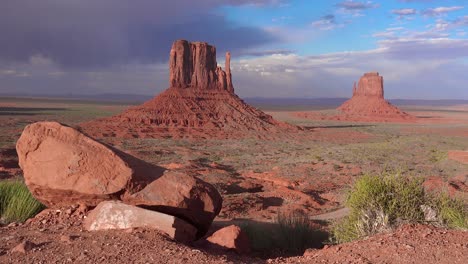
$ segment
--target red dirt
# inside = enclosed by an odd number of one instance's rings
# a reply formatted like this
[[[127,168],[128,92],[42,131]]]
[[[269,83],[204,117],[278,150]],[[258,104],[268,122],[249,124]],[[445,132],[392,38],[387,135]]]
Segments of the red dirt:
[[[196,245],[186,245],[175,242],[168,237],[155,230],[141,229],[115,230],[90,232],[82,230],[83,212],[64,209],[46,212],[25,224],[17,224],[6,227],[0,227],[0,263],[156,263],[338,263],[465,263],[468,246],[468,232],[421,225],[406,225],[391,233],[380,234],[367,239],[333,246],[326,246],[322,249],[310,249],[305,252],[305,256],[288,258],[262,259],[246,255],[240,255],[230,251],[221,250],[214,247],[207,247]],[[28,240],[33,249],[28,249],[25,253],[11,252],[17,245]]]
[[[419,263],[423,264],[432,263],[466,263],[466,253],[468,249],[468,232],[465,231],[441,229],[430,226],[420,225],[406,225],[391,233],[377,235],[364,240],[333,246],[320,250],[307,250],[303,257],[284,259],[277,259],[269,263],[379,263]]]
[[[25,224],[6,227],[0,227],[0,263],[228,263],[245,261],[253,258],[242,257],[234,253],[214,250],[205,253],[200,249],[178,243],[172,240],[167,236],[155,230],[142,229],[115,230],[90,232],[83,230],[81,223],[84,216],[81,212],[75,212],[69,208],[64,208],[59,210],[47,211]],[[29,241],[36,245],[25,253],[10,252],[14,247],[24,241]]]
[[[468,164],[468,151],[457,151],[453,150],[455,151],[449,151],[448,154],[449,159],[451,159],[459,162],[463,164]]]

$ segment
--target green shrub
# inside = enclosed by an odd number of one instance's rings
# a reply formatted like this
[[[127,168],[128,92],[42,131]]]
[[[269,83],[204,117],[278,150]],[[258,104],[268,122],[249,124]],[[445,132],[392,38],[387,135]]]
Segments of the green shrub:
[[[443,193],[435,198],[435,202],[433,205],[438,212],[439,217],[441,222],[447,226],[451,228],[468,229],[468,215],[465,204],[461,200],[450,198],[447,193]]]
[[[436,216],[435,222],[450,227],[463,228],[467,228],[467,212],[463,202],[453,199],[446,195],[433,196],[426,194],[422,185],[423,180],[421,178],[405,177],[398,173],[394,174],[388,174],[381,175],[365,175],[357,180],[348,193],[345,204],[350,210],[350,215],[335,224],[332,228],[332,232],[333,242],[341,243],[355,240],[367,236],[389,230],[400,223],[423,222],[426,220],[423,208],[428,208],[433,211]]]
[[[24,183],[20,181],[0,181],[0,222],[8,223],[13,222],[22,222],[32,217],[42,210],[45,207],[33,197]]]

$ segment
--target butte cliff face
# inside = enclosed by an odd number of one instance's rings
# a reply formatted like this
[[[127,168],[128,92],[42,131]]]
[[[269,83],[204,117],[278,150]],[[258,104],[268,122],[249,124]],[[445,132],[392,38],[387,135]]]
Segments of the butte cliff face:
[[[240,137],[251,135],[262,137],[271,135],[276,132],[297,131],[299,128],[275,120],[269,115],[247,104],[234,93],[230,64],[230,52],[226,53],[226,62],[224,70],[218,66],[216,59],[216,48],[206,43],[200,42],[191,43],[184,40],[178,40],[173,43],[170,53],[169,62],[169,88],[154,98],[141,105],[130,108],[119,115],[80,124],[81,129],[93,136],[98,137],[114,136],[119,137],[151,137],[196,138],[221,138]]]
[[[200,42],[191,43],[185,40],[179,40],[174,42],[170,52],[169,64],[170,68],[170,72],[169,83],[170,87],[207,90],[225,90],[230,92],[234,91],[231,78],[230,67],[230,52],[226,53],[226,71],[223,71],[222,68],[217,66],[216,55],[216,48],[206,43]]]
[[[352,98],[345,102],[338,108],[343,114],[340,119],[354,120],[359,121],[390,121],[407,120],[415,118],[404,112],[384,99],[384,84],[383,77],[376,72],[371,72],[369,73],[365,73],[360,79],[356,86],[356,82],[353,87],[353,94]]]

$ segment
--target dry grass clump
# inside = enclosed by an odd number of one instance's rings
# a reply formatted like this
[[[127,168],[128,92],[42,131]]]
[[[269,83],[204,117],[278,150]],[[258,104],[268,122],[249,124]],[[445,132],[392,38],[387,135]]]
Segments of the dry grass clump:
[[[33,197],[24,183],[20,181],[6,181],[0,181],[0,222],[6,223],[17,222],[23,222],[28,219],[34,216],[42,210],[44,209],[44,206]]]

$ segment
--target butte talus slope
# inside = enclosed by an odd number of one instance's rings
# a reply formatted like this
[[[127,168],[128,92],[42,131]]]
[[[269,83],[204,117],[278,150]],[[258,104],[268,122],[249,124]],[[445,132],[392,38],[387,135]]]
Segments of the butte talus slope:
[[[372,72],[370,73],[365,73],[359,80],[357,87],[355,82],[353,89],[353,94],[352,98],[345,102],[338,108],[342,113],[342,117],[345,119],[360,121],[387,121],[412,120],[414,117],[404,112],[384,99],[383,77],[376,72]]]
[[[170,87],[154,98],[141,105],[130,108],[118,115],[81,124],[81,129],[94,137],[147,137],[200,138],[220,138],[241,137],[251,135],[259,137],[268,137],[279,132],[298,131],[297,127],[274,120],[271,116],[247,104],[234,93],[230,67],[230,53],[226,53],[226,61],[225,70],[217,66],[216,55],[216,48],[206,43],[200,42],[191,43],[184,40],[178,40],[173,43],[169,58],[170,72],[169,83]]]

